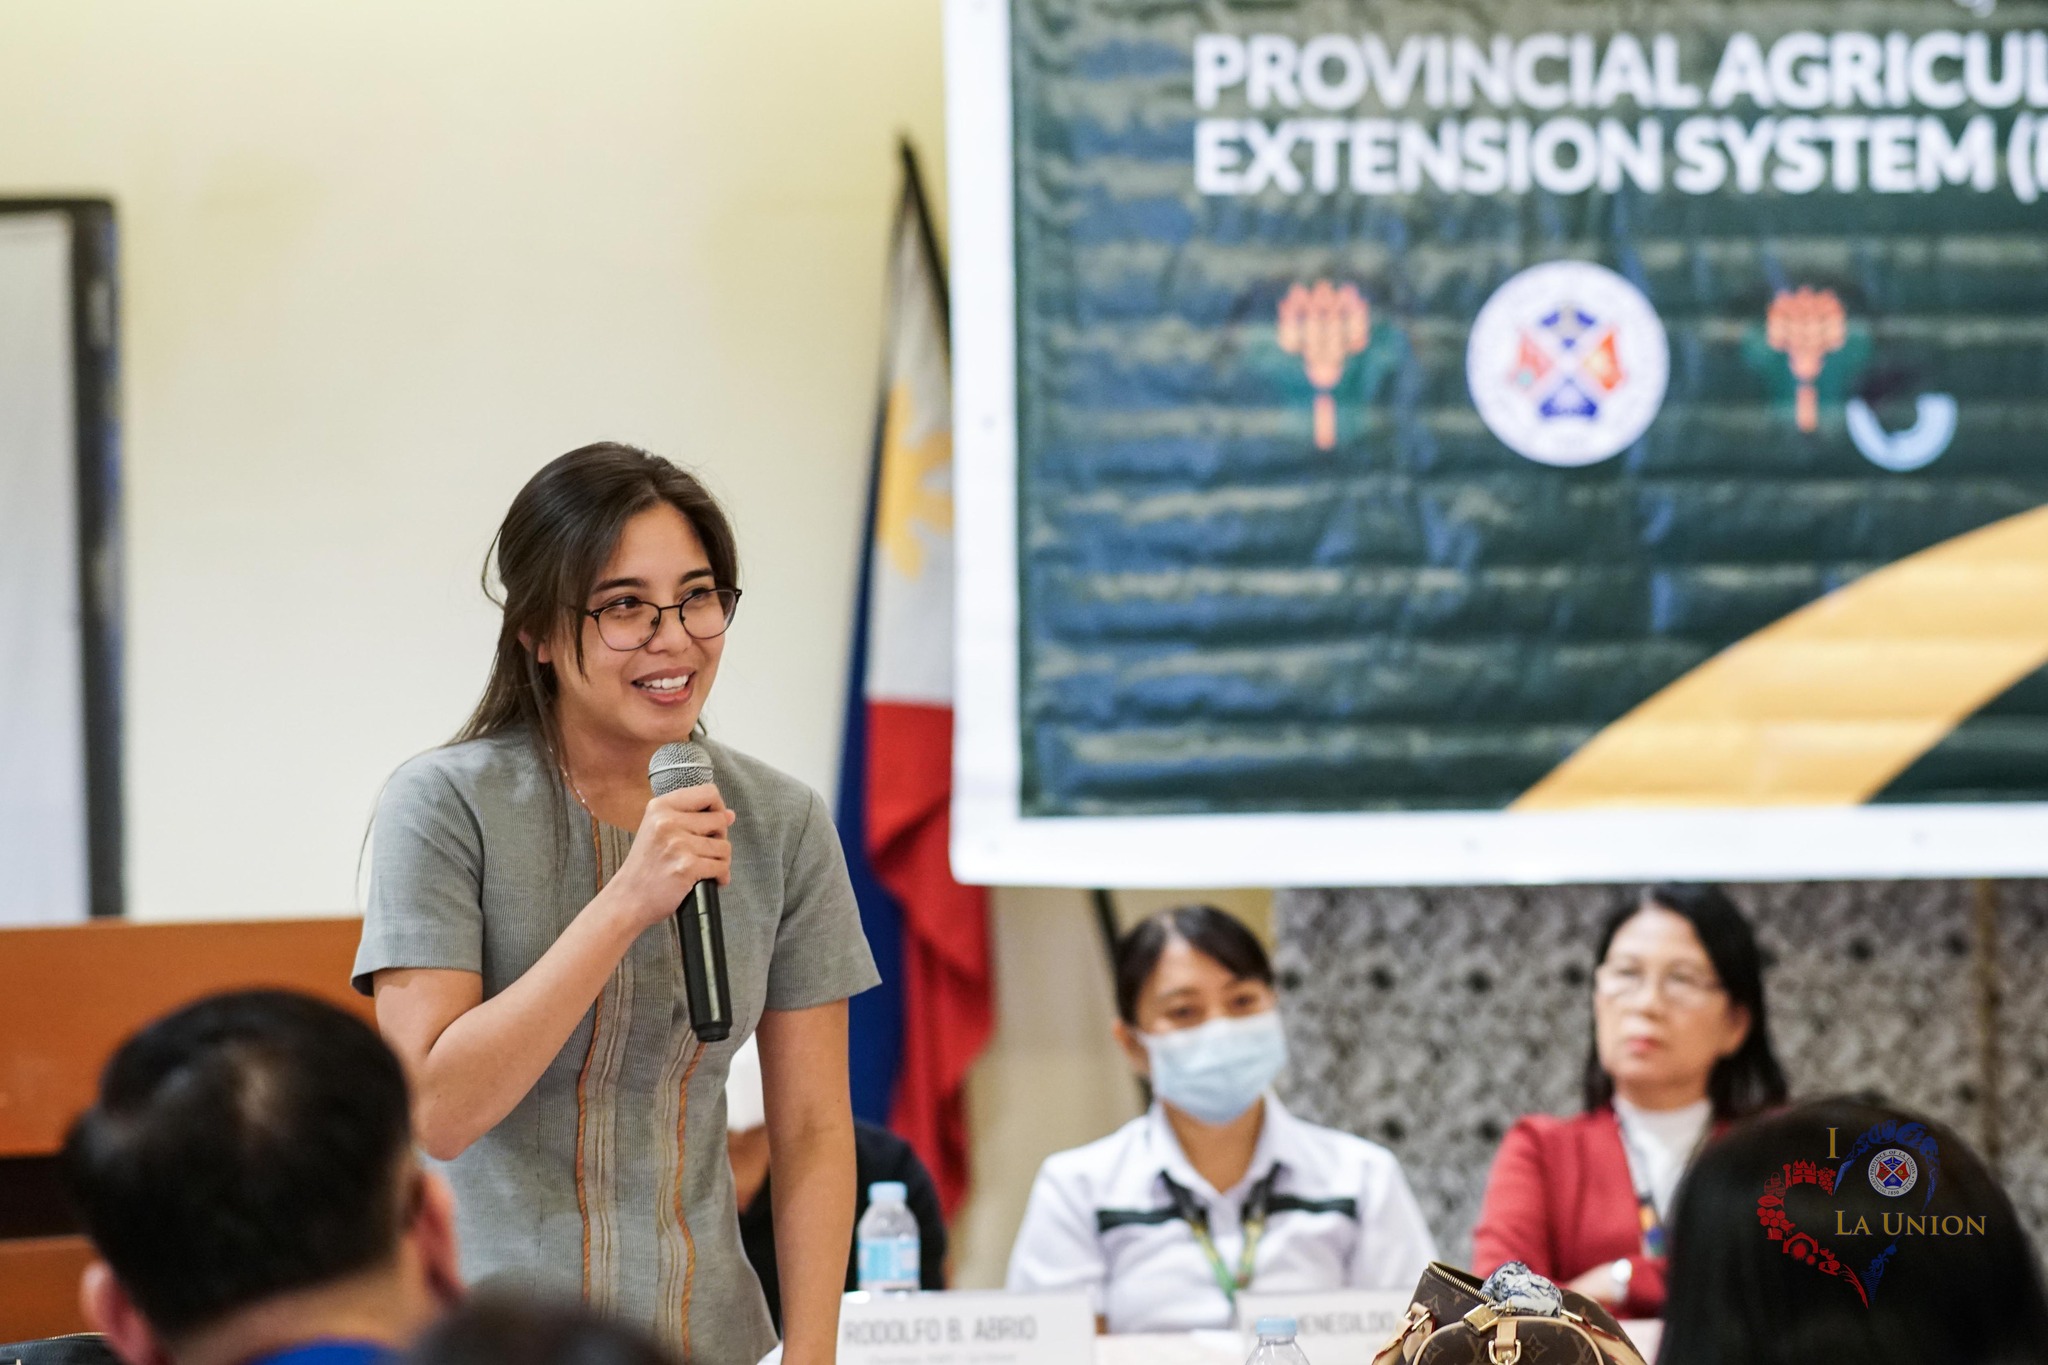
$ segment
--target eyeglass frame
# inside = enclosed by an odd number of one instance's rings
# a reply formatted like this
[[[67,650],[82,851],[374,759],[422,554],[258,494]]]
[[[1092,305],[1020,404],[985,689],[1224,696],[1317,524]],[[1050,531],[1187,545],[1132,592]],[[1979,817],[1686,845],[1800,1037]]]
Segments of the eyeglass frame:
[[[1682,1008],[1703,1006],[1716,997],[1727,997],[1727,987],[1720,980],[1701,981],[1688,975],[1681,976],[1668,972],[1654,974],[1639,968],[1631,968],[1639,978],[1633,983],[1619,989],[1603,986],[1601,979],[1603,972],[1623,970],[1619,965],[1603,962],[1593,967],[1594,994],[1616,1001],[1633,997],[1646,985],[1651,987],[1651,999],[1663,998],[1671,1004]],[[1688,1001],[1681,998],[1695,990],[1700,991],[1697,1000]],[[1682,982],[1685,989],[1681,993],[1670,989]]]
[[[601,643],[617,652],[631,653],[647,647],[661,632],[663,615],[670,611],[676,612],[679,625],[688,638],[701,641],[721,638],[729,629],[743,593],[738,587],[698,588],[686,595],[680,602],[663,606],[648,601],[641,604],[655,608],[654,623],[647,636],[636,645],[628,647],[617,646],[603,635],[601,615],[626,599],[617,599],[595,609],[579,609],[580,616],[589,618],[596,623]],[[714,635],[700,636],[691,631],[683,615],[683,609],[695,600],[706,595],[721,596],[731,594],[721,630]]]

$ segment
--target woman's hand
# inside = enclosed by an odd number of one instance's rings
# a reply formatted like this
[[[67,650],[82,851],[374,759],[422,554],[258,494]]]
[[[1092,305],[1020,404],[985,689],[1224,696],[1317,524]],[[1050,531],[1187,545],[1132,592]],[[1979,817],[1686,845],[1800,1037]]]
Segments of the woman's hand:
[[[698,881],[730,881],[731,846],[725,835],[736,817],[726,809],[716,788],[705,784],[649,800],[633,845],[619,872],[528,971],[490,1000],[483,1000],[481,976],[473,971],[398,969],[377,972],[374,989],[380,1031],[408,1067],[415,1093],[415,1128],[422,1145],[435,1157],[451,1159],[503,1119],[538,1081],[640,933],[668,919]]]
[[[1603,1262],[1569,1282],[1567,1288],[1595,1301],[1612,1310],[1617,1309],[1624,1301],[1623,1294],[1613,1272],[1611,1262]]]
[[[730,883],[732,847],[725,834],[738,816],[724,806],[716,786],[708,784],[684,788],[649,800],[628,856],[606,890],[618,899],[636,932],[667,919],[697,883],[708,880],[724,885]]]

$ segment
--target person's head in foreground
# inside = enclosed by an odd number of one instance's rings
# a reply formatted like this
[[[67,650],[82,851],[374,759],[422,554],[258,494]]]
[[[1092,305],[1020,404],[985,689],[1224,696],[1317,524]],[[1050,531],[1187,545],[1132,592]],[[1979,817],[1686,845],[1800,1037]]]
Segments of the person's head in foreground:
[[[1272,968],[1265,949],[1245,926],[1229,914],[1208,905],[1192,905],[1155,913],[1129,931],[1117,945],[1115,969],[1116,1037],[1134,1070],[1146,1079],[1154,1096],[1171,1112],[1205,1125],[1224,1125],[1248,1114],[1283,1067],[1287,1056]]]
[[[517,1302],[503,1297],[484,1295],[449,1314],[421,1337],[405,1358],[406,1365],[675,1365],[651,1339],[626,1326],[598,1317],[579,1305]]]
[[[1660,1365],[1989,1365],[2048,1361],[2048,1310],[2037,1260],[2010,1201],[1977,1155],[1949,1128],[1893,1107],[1846,1098],[1806,1103],[1748,1121],[1699,1156],[1678,1196]]]
[[[285,992],[255,991],[210,997],[151,1024],[119,1047],[102,1074],[97,1100],[73,1125],[62,1153],[66,1178],[98,1257],[85,1273],[80,1291],[87,1318],[132,1365],[253,1365],[317,1340],[350,1348],[328,1362],[371,1359],[404,1343],[459,1294],[453,1208],[446,1186],[413,1161],[407,1084],[396,1058],[367,1024],[327,1003]]]
[[[1601,929],[1593,978],[1594,1039],[1585,1079],[1585,1107],[1591,1112],[1618,1098],[1645,1111],[1670,1111],[1707,1099],[1717,1120],[1740,1117],[1784,1100],[1787,1084],[1771,1045],[1762,977],[1761,954],[1751,927],[1724,892],[1710,885],[1664,884],[1650,887],[1611,914]]]

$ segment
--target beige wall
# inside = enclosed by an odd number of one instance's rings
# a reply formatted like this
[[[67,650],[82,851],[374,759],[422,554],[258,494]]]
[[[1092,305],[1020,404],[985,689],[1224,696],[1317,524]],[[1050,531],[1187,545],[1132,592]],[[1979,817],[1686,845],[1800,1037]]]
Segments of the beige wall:
[[[108,194],[122,224],[128,660],[126,734],[130,909],[140,918],[259,916],[348,909],[359,840],[380,781],[401,759],[448,736],[478,692],[495,622],[475,579],[490,534],[517,486],[551,455],[601,436],[632,440],[698,465],[738,518],[749,595],[709,711],[721,734],[829,792],[834,784],[848,618],[875,395],[885,240],[897,179],[895,135],[914,138],[943,213],[939,0],[587,0],[575,5],[448,0],[306,5],[261,1],[7,3],[0,55],[0,192]],[[1108,968],[1085,896],[1021,890],[998,895],[999,1035],[975,1080],[978,1194],[959,1225],[957,1263],[963,1284],[998,1283],[1032,1172],[1047,1153],[1103,1134],[1135,1110],[1137,1091],[1110,1045]],[[1163,897],[1126,898],[1127,915]]]
[[[494,622],[475,582],[486,544],[513,491],[548,457],[597,437],[628,439],[699,465],[737,514],[749,596],[708,715],[722,735],[830,792],[878,357],[881,290],[899,130],[917,140],[934,183],[943,178],[939,0],[582,0],[361,0],[345,5],[244,0],[8,2],[0,55],[0,192],[107,194],[121,213],[126,481],[128,886],[138,917],[244,916],[348,909],[360,836],[380,781],[402,758],[449,736],[480,689]]]

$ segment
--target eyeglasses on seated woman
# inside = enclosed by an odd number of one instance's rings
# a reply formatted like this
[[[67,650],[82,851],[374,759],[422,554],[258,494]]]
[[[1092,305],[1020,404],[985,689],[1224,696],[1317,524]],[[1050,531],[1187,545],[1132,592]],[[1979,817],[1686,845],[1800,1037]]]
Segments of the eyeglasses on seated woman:
[[[1629,1317],[1657,1317],[1663,1308],[1668,1234],[1675,1192],[1691,1160],[1730,1122],[1784,1101],[1787,1086],[1770,1041],[1759,946],[1748,923],[1725,892],[1714,886],[1665,884],[1647,888],[1609,914],[1598,937],[1592,981],[1593,1038],[1584,1077],[1583,1113],[1570,1117],[1525,1116],[1512,1127],[1499,1147],[1473,1237],[1474,1271],[1483,1275],[1512,1259]]]
[[[1221,909],[1198,905],[1159,912],[1124,935],[1116,949],[1117,1043],[1153,1097],[1149,1111],[1097,1142],[1049,1157],[1036,1179],[1010,1261],[1007,1286],[1014,1291],[1088,1290],[1105,1331],[1178,1331],[1231,1326],[1238,1292],[1307,1292],[1352,1288],[1409,1290],[1435,1253],[1432,1238],[1393,1153],[1362,1138],[1306,1122],[1290,1113],[1270,1089],[1288,1059],[1271,962],[1255,935]]]

